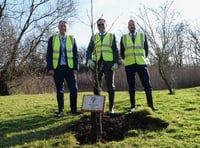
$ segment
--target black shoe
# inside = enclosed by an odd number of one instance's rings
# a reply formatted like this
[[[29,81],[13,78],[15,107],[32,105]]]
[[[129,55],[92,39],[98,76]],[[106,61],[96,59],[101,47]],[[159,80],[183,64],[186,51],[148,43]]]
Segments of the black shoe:
[[[78,115],[82,114],[82,112],[74,111],[69,112],[74,115]]]
[[[55,115],[55,117],[60,117],[64,116],[64,112],[57,112]]]
[[[152,110],[153,111],[157,111],[158,109],[153,106],[149,106]]]

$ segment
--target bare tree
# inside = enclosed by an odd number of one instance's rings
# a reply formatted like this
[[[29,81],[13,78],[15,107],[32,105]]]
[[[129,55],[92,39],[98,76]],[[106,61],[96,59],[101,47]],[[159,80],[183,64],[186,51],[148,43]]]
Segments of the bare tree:
[[[7,2],[7,0],[3,0],[1,4],[0,5],[0,21],[2,19],[4,10]]]
[[[168,89],[170,94],[174,94],[173,88],[172,88],[175,77],[173,74],[173,70],[175,69],[174,65],[177,61],[181,59],[182,58],[177,56],[175,57],[177,58],[173,57],[178,54],[180,56],[184,52],[184,50],[180,50],[178,49],[183,49],[182,45],[182,41],[180,37],[182,33],[182,31],[184,27],[183,23],[179,23],[177,22],[179,14],[174,10],[172,8],[173,1],[169,2],[167,1],[162,5],[164,6],[160,6],[158,10],[157,10],[143,6],[143,9],[139,9],[140,15],[138,15],[139,18],[138,23],[139,27],[145,32],[148,37],[150,44],[151,49],[152,48],[153,52],[152,56],[153,56],[154,61],[158,66],[160,75],[165,83]]]
[[[174,46],[172,46],[172,52],[170,58],[171,56],[171,61],[175,68],[177,68],[182,67],[185,62],[184,59],[185,61],[185,51],[187,48],[186,42],[187,40],[187,36],[186,36],[187,34],[185,30],[187,30],[187,24],[185,24],[182,22],[177,24],[176,25],[174,31],[175,37],[174,42]]]
[[[2,50],[6,51],[6,58],[0,59],[0,82],[1,80],[0,87],[0,95],[8,95],[8,89],[9,91],[8,82],[22,74],[25,65],[30,56],[36,52],[37,47],[41,45],[42,42],[47,41],[47,39],[56,26],[59,21],[64,19],[67,20],[76,16],[76,8],[75,10],[76,3],[72,0],[32,0],[28,1],[24,0],[16,0],[14,1],[4,0],[3,5],[1,5],[1,13],[3,9],[5,16],[1,22],[0,28],[2,31],[0,34],[0,44],[5,43],[6,47],[1,47],[1,52]],[[9,22],[10,26],[8,29],[6,23]],[[6,90],[2,93],[1,90]],[[7,34],[5,30],[8,30]]]
[[[91,117],[92,121],[91,122],[92,126],[91,133],[91,142],[94,143],[95,143],[102,138],[102,113],[100,112],[94,113],[96,112],[91,112]],[[92,84],[95,89],[100,90],[101,88],[100,82],[99,79],[98,70],[99,72],[98,64],[98,60],[96,60],[94,74],[93,73],[94,79],[92,80]],[[88,17],[90,21],[90,25],[92,35],[92,39],[95,40],[94,25],[97,23],[94,21],[93,4],[93,0],[91,0],[90,3],[91,4],[90,15],[88,15]],[[94,91],[94,95],[101,95],[100,92],[101,91]],[[94,56],[97,56],[96,50],[94,50]],[[111,30],[111,28],[117,20],[117,18],[113,23],[110,28]],[[101,42],[101,40],[96,41],[99,42]],[[96,44],[93,46],[97,46]],[[109,30],[110,29],[106,30],[109,31]],[[102,14],[101,17],[103,16]]]
[[[189,28],[189,36],[188,40],[189,38],[190,48],[192,52],[191,54],[192,56],[192,60],[194,64],[199,65],[200,63],[200,32],[199,27],[195,27],[195,29]]]

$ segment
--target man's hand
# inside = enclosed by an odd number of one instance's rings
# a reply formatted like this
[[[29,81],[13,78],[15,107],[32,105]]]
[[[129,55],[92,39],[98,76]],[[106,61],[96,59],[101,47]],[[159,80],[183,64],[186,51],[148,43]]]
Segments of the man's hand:
[[[78,74],[78,70],[73,70],[73,72],[76,76]]]
[[[113,70],[111,71],[116,71],[118,69],[118,65],[119,64],[115,63],[114,64],[111,69]]]
[[[119,62],[119,68],[123,67],[124,65],[124,60],[121,59]]]
[[[47,75],[52,76],[54,75],[54,70],[48,70],[47,73]]]
[[[95,64],[92,60],[88,60],[87,65],[87,67],[93,70],[95,68]]]

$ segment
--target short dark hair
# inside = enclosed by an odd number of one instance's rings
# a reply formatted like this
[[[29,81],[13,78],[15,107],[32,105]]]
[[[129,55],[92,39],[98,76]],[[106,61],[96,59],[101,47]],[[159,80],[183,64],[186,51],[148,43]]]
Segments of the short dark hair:
[[[67,21],[61,20],[60,22],[59,20],[59,25],[62,23],[68,24]]]
[[[107,23],[106,22],[104,18],[99,18],[97,21],[97,25],[98,23],[98,22],[103,21],[103,23]]]
[[[131,18],[128,22],[128,23],[133,22],[135,23],[136,22],[132,19]]]

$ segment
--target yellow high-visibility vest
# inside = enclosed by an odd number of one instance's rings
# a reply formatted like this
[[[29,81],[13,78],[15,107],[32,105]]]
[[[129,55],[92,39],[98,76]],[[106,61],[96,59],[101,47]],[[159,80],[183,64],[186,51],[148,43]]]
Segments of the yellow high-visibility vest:
[[[57,34],[53,36],[52,46],[53,48],[53,68],[56,69],[58,65],[59,61],[60,53],[60,36]],[[73,57],[73,53],[72,49],[74,44],[74,40],[73,36],[69,35],[66,35],[66,50],[67,62],[69,67],[72,68],[74,67]]]
[[[125,66],[126,66],[134,64],[142,65],[146,65],[146,58],[145,54],[144,45],[145,35],[142,33],[137,33],[134,43],[132,40],[129,34],[127,34],[122,37],[122,41],[125,49],[124,54],[125,55],[124,62]]]
[[[105,37],[104,38],[102,42],[99,35],[100,34],[97,34],[95,35],[93,40],[94,40],[95,47],[93,53],[93,60],[96,61],[97,59],[97,62],[100,58],[102,54],[102,57],[105,62],[106,61],[113,61],[113,51],[111,47],[112,47],[113,37],[114,35],[110,33],[106,33]]]

